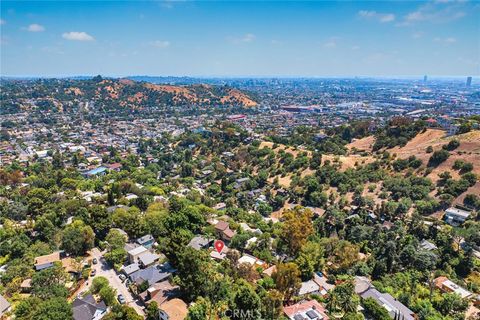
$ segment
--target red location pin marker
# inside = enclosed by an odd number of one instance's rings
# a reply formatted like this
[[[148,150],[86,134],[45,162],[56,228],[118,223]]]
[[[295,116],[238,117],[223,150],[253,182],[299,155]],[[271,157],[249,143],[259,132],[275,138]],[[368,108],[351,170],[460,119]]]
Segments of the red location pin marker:
[[[222,249],[223,251],[224,246],[224,242],[221,240],[217,240],[214,242],[214,246],[218,253],[221,253]]]

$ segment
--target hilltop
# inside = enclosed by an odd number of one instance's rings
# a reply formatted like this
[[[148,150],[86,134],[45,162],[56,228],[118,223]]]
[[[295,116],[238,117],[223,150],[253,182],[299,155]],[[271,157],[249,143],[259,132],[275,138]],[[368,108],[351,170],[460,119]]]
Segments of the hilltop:
[[[30,81],[6,80],[2,82],[2,112],[10,113],[31,110],[62,111],[83,102],[93,103],[96,107],[108,110],[119,108],[124,108],[134,110],[162,106],[177,106],[188,105],[211,106],[236,106],[249,108],[257,106],[255,99],[248,94],[238,89],[227,86],[217,86],[204,84],[180,85],[155,84],[144,82],[138,82],[128,79],[104,79],[98,76],[89,80],[53,79]]]

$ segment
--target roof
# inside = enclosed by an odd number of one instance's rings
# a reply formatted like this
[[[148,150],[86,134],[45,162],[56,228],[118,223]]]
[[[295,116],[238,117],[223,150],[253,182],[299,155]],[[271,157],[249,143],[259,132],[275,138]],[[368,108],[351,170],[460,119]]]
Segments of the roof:
[[[80,298],[75,299],[72,304],[73,312],[73,316],[74,320],[92,320],[97,312],[97,311],[101,313],[106,312],[107,307],[103,301],[100,301],[98,304],[95,300],[92,295],[87,295],[86,297]]]
[[[220,221],[215,225],[215,229],[221,231],[223,231],[230,227],[229,226],[228,222],[224,221]]]
[[[465,219],[469,217],[471,213],[471,212],[464,210],[451,207],[453,208],[448,208],[445,213],[448,215],[453,215],[465,218]]]
[[[199,250],[207,246],[208,246],[211,241],[211,240],[208,239],[202,236],[196,236],[189,242],[188,246],[193,248],[197,250]]]
[[[323,319],[327,320],[329,319],[325,312],[325,308],[321,304],[315,300],[304,300],[292,305],[284,308],[283,310],[286,315],[291,319],[305,319],[303,315],[307,315],[308,317],[307,319]],[[308,311],[313,311],[318,318],[315,318],[313,313],[307,314]]]
[[[154,253],[148,251],[143,253],[142,253],[136,258],[145,266],[147,266],[153,263],[160,258],[160,256]]]
[[[166,280],[161,282],[154,284],[145,291],[140,294],[140,296],[144,301],[148,300],[147,304],[148,303],[155,301],[159,306],[168,300],[178,297],[181,293],[180,287],[178,286],[171,285],[169,281]]]
[[[298,294],[300,295],[304,295],[317,292],[320,290],[320,286],[313,280],[307,280],[309,281],[302,282],[302,284],[299,290]]]
[[[425,250],[436,250],[437,248],[438,247],[434,244],[424,239],[420,244],[420,247]]]
[[[138,271],[140,268],[138,263],[133,263],[131,264],[126,266],[122,268],[123,272],[127,275],[129,275],[133,273],[134,272]]]
[[[34,265],[36,266],[40,266],[45,264],[52,263],[58,261],[60,261],[60,251],[57,251],[50,254],[37,257],[35,259]]]
[[[132,249],[129,251],[128,252],[129,255],[135,256],[147,251],[148,251],[148,249],[142,246],[139,246]]]
[[[445,276],[441,276],[433,280],[435,284],[440,290],[446,291],[453,292],[461,296],[461,298],[466,298],[472,295],[472,292],[471,292],[456,284]]]
[[[406,320],[415,320],[414,312],[409,309],[404,305],[389,294],[380,292],[372,287],[360,295],[363,298],[372,298],[377,301],[380,305],[386,309],[392,318],[398,313]]]
[[[9,302],[1,295],[0,296],[0,315],[3,315],[5,311],[7,311],[10,307],[11,306]]]
[[[106,167],[100,166],[102,167],[95,168],[90,170],[84,173],[87,175],[94,175],[105,172],[107,169]]]
[[[160,265],[156,264],[158,265],[151,266],[147,268],[138,270],[130,275],[130,279],[138,284],[142,283],[146,280],[150,286],[156,283],[164,280],[168,278],[175,270],[167,264]]]

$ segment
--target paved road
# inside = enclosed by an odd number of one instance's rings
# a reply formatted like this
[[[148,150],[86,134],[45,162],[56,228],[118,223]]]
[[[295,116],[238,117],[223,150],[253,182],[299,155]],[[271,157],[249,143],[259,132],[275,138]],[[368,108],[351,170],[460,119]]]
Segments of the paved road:
[[[117,295],[121,294],[125,297],[127,305],[134,308],[138,314],[144,316],[143,308],[139,305],[138,301],[135,301],[132,295],[126,286],[121,280],[118,276],[114,269],[101,259],[103,255],[98,248],[93,248],[91,251],[91,257],[96,258],[98,262],[96,265],[92,264],[92,270],[95,269],[96,273],[95,277],[101,276],[107,278],[111,287],[117,290]],[[88,284],[85,288],[87,291],[91,285],[93,279],[91,276],[88,281]]]

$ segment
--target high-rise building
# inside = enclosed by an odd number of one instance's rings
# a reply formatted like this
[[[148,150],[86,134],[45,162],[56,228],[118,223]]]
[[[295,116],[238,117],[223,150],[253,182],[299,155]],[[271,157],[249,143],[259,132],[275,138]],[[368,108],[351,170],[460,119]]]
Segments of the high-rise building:
[[[469,87],[470,87],[472,82],[472,78],[470,75],[468,78],[467,76],[466,86]]]
[[[427,81],[427,75],[424,75],[423,80],[424,83],[428,82]]]

